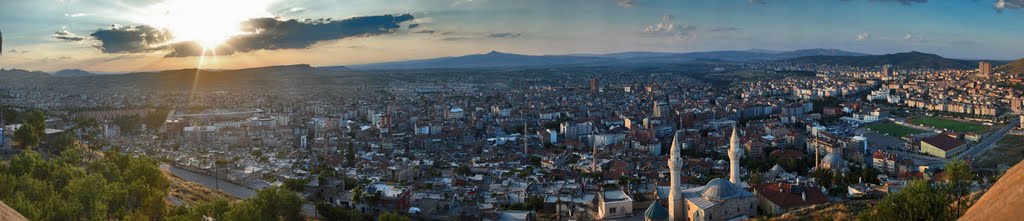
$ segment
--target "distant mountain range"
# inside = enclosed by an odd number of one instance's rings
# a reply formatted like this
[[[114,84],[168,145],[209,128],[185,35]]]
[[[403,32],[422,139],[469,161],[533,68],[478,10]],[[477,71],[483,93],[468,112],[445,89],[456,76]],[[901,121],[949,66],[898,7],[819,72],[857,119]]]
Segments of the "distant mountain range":
[[[54,76],[65,77],[87,76],[94,75],[94,73],[78,69],[65,69],[67,70],[63,70],[53,73]]]
[[[873,67],[885,65],[892,65],[897,67],[914,68],[937,68],[942,69],[946,68],[965,69],[976,69],[980,60],[964,60],[944,58],[938,55],[913,51],[909,52],[881,55],[855,56],[808,56],[785,60],[786,62],[819,64],[829,64],[844,65],[860,67]],[[1004,61],[990,61],[997,65],[1007,63]]]
[[[811,49],[792,51],[773,51],[756,49],[741,51],[718,51],[683,53],[659,52],[627,52],[607,54],[580,54],[558,55],[525,55],[505,53],[494,51],[484,54],[477,54],[455,57],[447,57],[428,59],[379,63],[358,65],[349,65],[350,68],[358,70],[374,70],[441,69],[478,68],[498,68],[569,65],[603,65],[657,63],[675,63],[699,61],[718,61],[739,62],[768,61],[786,59],[808,56],[863,56],[867,54],[831,49]]]

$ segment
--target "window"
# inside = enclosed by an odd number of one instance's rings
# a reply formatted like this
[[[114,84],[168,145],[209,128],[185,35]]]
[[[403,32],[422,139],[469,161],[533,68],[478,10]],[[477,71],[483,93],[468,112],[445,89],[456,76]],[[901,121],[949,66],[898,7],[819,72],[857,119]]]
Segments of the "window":
[[[609,213],[613,214],[616,213],[616,208],[610,208],[609,211]]]

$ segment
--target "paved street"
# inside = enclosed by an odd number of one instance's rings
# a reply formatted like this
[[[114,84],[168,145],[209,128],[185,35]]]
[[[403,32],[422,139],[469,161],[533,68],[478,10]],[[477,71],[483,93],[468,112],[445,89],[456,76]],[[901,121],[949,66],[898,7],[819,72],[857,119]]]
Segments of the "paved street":
[[[989,150],[1001,139],[1011,130],[1016,127],[1019,123],[1019,118],[1014,118],[1009,121],[1005,126],[987,137],[977,144],[972,146],[971,148],[954,157],[959,159],[967,156],[972,158],[976,158],[985,152]]]

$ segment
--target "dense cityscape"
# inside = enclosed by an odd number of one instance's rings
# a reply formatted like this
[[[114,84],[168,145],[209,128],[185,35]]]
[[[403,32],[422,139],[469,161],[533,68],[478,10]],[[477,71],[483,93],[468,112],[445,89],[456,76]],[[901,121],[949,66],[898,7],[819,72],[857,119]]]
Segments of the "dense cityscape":
[[[0,2],[0,195],[0,220],[335,221],[484,220],[488,221],[595,220],[675,221],[734,220],[1019,220],[1024,195],[1024,61],[1017,27],[1024,0],[994,0],[946,2],[907,0],[824,1],[724,0],[717,1],[565,0],[497,1],[490,0],[360,1],[288,0],[60,0]]]

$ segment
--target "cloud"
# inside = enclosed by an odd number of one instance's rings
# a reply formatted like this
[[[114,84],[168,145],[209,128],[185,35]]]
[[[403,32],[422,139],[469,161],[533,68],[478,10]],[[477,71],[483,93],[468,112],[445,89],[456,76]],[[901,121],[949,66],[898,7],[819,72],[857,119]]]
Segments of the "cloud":
[[[455,0],[449,4],[449,7],[457,7],[461,5],[468,4],[470,4],[474,2],[474,0]]]
[[[84,37],[77,35],[66,30],[62,29],[63,30],[56,31],[53,35],[53,37],[59,40],[69,41],[74,42],[81,41],[85,39]]]
[[[665,14],[659,23],[654,25],[647,26],[644,30],[644,32],[648,33],[666,35],[670,35],[684,40],[688,39],[692,39],[696,37],[696,32],[695,34],[696,27],[692,25],[684,25],[676,23],[673,15]]]
[[[866,0],[869,2],[893,3],[897,3],[908,6],[917,3],[926,3],[929,1],[927,0]],[[748,4],[751,5],[762,5],[766,4],[766,0],[747,0]],[[848,2],[853,1],[855,0],[839,0],[841,1]],[[1019,1],[1021,0],[1016,0]]]
[[[69,14],[65,14],[64,16],[69,17],[80,17],[89,15],[90,14],[82,13],[76,13],[72,14],[68,13]]]
[[[494,38],[513,38],[521,36],[521,33],[515,33],[505,32],[503,33],[491,33],[487,35],[487,37]]]
[[[402,27],[401,23],[413,20],[413,16],[409,14],[395,16],[388,15],[356,17],[340,20],[327,19],[285,20],[274,18],[253,18],[242,23],[242,34],[232,37],[214,51],[219,55],[225,55],[262,50],[305,49],[319,42],[357,37],[366,37],[393,33]],[[102,42],[96,47],[105,53],[140,53],[164,50],[171,51],[165,57],[185,57],[202,55],[203,50],[196,42],[170,42],[173,38],[171,31],[158,29],[146,25],[122,27],[116,25],[108,29],[100,30],[90,35]]]
[[[858,41],[862,41],[867,40],[871,38],[871,34],[867,32],[863,32],[856,35],[856,40]]]
[[[297,7],[290,7],[292,8],[288,8],[276,11],[274,14],[278,16],[285,16],[301,14],[305,12],[306,10],[305,8]]]
[[[12,49],[8,51],[8,53],[13,54],[24,54],[29,53],[29,51],[23,50],[20,51],[15,49]]]
[[[635,6],[634,5],[634,1],[632,0],[616,0],[618,6],[627,8]]]
[[[435,30],[428,29],[425,29],[421,30],[414,31],[411,33],[420,34],[434,34],[438,32]]]
[[[89,35],[100,41],[101,45],[95,46],[105,53],[140,53],[156,51],[164,49],[166,45],[173,37],[169,31],[146,25],[132,26],[124,26],[112,25],[111,28],[99,30]]]
[[[993,4],[993,8],[1000,12],[1007,9],[1020,9],[1024,8],[1024,0],[998,0]]]
[[[711,29],[712,32],[732,32],[741,30],[741,28],[733,27],[719,27]]]
[[[983,45],[979,42],[967,40],[957,40],[955,41],[950,41],[949,43],[950,45],[963,46],[974,46]]]
[[[919,43],[927,42],[927,41],[923,36],[915,35],[911,33],[907,33],[903,38],[904,41],[913,42],[921,42]]]
[[[927,3],[928,0],[867,0],[870,2],[890,2],[899,3],[903,5],[907,5],[908,6],[915,3]],[[848,1],[850,0],[845,0]]]

